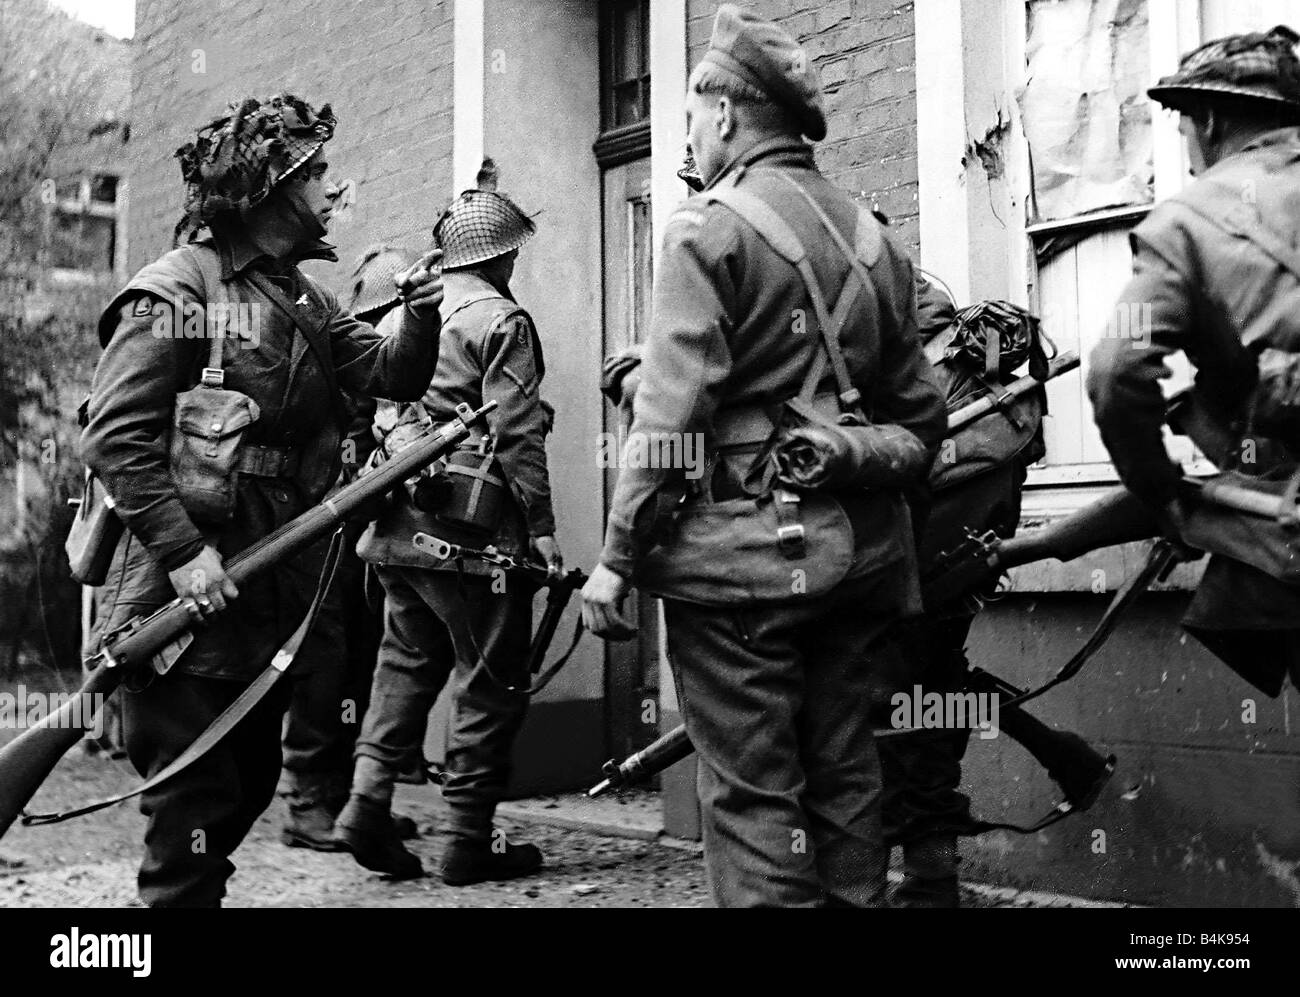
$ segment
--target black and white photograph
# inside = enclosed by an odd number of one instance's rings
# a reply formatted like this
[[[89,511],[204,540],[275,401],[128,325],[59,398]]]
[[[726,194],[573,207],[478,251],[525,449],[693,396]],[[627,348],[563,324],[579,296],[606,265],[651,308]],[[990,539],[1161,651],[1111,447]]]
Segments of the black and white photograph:
[[[1085,970],[1242,971],[1281,955],[1241,912],[1300,904],[1300,0],[0,0],[0,899],[32,970],[97,969],[143,978],[165,943],[148,908],[1130,908],[1136,915],[1088,914]],[[1018,945],[1056,946],[1061,915],[1032,915]],[[1009,929],[968,914],[946,933],[1004,940]],[[889,937],[908,937],[907,915],[870,915]],[[176,948],[200,944],[173,918]]]

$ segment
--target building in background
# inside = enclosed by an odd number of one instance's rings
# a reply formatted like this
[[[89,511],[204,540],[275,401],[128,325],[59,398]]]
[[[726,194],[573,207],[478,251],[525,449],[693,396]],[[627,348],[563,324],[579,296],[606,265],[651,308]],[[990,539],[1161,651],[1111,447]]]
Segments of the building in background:
[[[76,455],[76,408],[88,389],[97,347],[93,323],[108,294],[127,276],[126,183],[132,45],[74,19],[43,0],[8,0],[0,5],[0,676],[9,677],[30,665],[75,667],[78,648],[77,633],[66,621],[77,616],[79,593],[62,563],[61,548],[71,513],[64,500],[74,491],[81,471]]]
[[[332,233],[344,263],[312,270],[340,290],[348,262],[373,241],[425,246],[436,213],[472,181],[485,154],[499,162],[502,188],[537,218],[539,236],[520,256],[513,287],[535,317],[549,363],[544,393],[558,410],[550,449],[559,531],[569,564],[592,566],[615,471],[599,466],[600,434],[617,429],[597,390],[602,357],[646,336],[655,249],[667,217],[686,192],[676,175],[685,148],[684,88],[688,70],[706,48],[717,3],[697,0],[228,0],[217,6],[140,0],[133,85],[131,269],[166,250],[182,196],[172,150],[231,96],[286,87],[314,102],[331,101],[341,121],[329,155],[335,171],[360,183],[352,220]],[[1004,298],[1038,309],[1058,347],[1088,353],[1127,274],[1127,230],[1186,175],[1174,120],[1145,99],[1144,87],[1204,37],[1300,19],[1300,3],[1214,0],[831,0],[764,0],[747,6],[786,25],[816,58],[826,89],[830,133],[817,152],[824,172],[887,214],[916,261],[951,287],[959,303]],[[1197,569],[1191,565],[1146,599],[1079,679],[1042,699],[1040,713],[1120,755],[1115,781],[1094,810],[1026,840],[989,834],[966,847],[972,874],[1132,902],[1276,905],[1300,903],[1300,735],[1292,731],[1295,693],[1245,709],[1258,694],[1184,638],[1176,624]],[[677,722],[677,705],[663,665],[657,607],[638,600],[639,641],[618,647],[589,640],[533,709],[518,748],[517,791],[572,789],[590,783],[603,759],[638,747]],[[972,659],[1013,681],[1028,683],[1054,672],[1082,640],[1140,553],[1126,547],[1072,565],[1023,568],[975,629]],[[1077,374],[1052,383],[1047,460],[1032,474],[1025,519],[1039,523],[1077,508],[1113,481]],[[973,742],[968,761],[977,807],[990,819],[1031,819],[1053,798],[1053,786],[1024,753],[1001,740]],[[664,821],[671,834],[696,834],[693,770],[687,761],[663,777]]]

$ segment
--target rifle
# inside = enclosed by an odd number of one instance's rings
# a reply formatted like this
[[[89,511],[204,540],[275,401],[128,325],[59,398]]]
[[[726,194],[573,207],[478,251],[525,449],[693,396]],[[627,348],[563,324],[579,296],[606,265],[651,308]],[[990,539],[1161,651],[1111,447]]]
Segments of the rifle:
[[[455,544],[420,531],[412,539],[413,547],[439,561],[474,559],[508,570],[522,571],[548,590],[547,604],[530,648],[526,664],[528,674],[537,674],[541,669],[561,617],[573,593],[585,584],[588,576],[580,569],[572,568],[557,577],[551,575],[545,567],[525,560],[517,559],[502,553],[494,547],[476,548]],[[583,632],[582,621],[579,616],[571,644],[563,654],[532,687],[523,688],[501,681],[491,670],[484,655],[479,654],[490,677],[506,690],[533,695],[541,691],[567,661],[575,650]]]
[[[107,636],[101,649],[86,661],[93,667],[80,689],[59,709],[32,726],[0,750],[0,838],[7,831],[59,761],[92,725],[98,705],[120,684],[129,670],[146,666],[156,656],[162,655],[167,668],[180,653],[171,646],[180,641],[182,651],[191,631],[201,620],[194,598],[176,598],[147,617],[135,617]],[[492,401],[475,410],[464,404],[457,407],[457,418],[423,434],[386,462],[225,562],[226,574],[238,585],[297,554],[330,533],[342,521],[369,500],[388,491],[453,448],[497,403]]]
[[[948,435],[978,420],[988,413],[1040,388],[1045,382],[1080,367],[1080,356],[1072,351],[1067,351],[1049,361],[1046,376],[1041,380],[1027,374],[1000,388],[999,394],[991,394],[968,404],[949,413],[947,431]]]
[[[1108,492],[1086,507],[1043,528],[1002,540],[991,531],[981,534],[970,533],[954,550],[942,552],[922,578],[922,600],[928,611],[995,580],[1009,568],[1048,558],[1068,561],[1095,549],[1152,537],[1160,531],[1154,515],[1126,489],[1120,487]],[[1115,758],[1103,759],[1074,733],[1053,731],[1022,710],[1015,717],[1022,692],[988,673],[973,669],[970,690],[998,693],[1003,731],[1026,746],[1061,784],[1069,803],[1080,810],[1091,804],[1113,770]],[[654,775],[694,751],[684,727],[678,727],[620,763],[612,759],[601,768],[605,778],[587,792],[592,798]]]

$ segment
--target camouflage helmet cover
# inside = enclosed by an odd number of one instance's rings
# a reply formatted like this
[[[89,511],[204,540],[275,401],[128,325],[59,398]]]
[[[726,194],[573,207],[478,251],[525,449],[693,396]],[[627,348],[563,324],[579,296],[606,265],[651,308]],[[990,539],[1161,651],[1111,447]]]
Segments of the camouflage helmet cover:
[[[1291,29],[1280,24],[1267,33],[1253,33],[1229,36],[1211,41],[1182,57],[1177,73],[1162,78],[1148,92],[1149,96],[1173,110],[1183,111],[1190,105],[1216,98],[1244,99],[1280,108],[1289,108],[1300,117],[1300,61],[1294,48],[1300,37]]]
[[[440,216],[433,229],[433,238],[437,247],[443,250],[442,267],[448,269],[470,266],[499,256],[523,246],[537,230],[535,224],[510,198],[496,191],[498,175],[496,165],[491,158],[484,160],[477,177],[477,187],[463,192]]]
[[[316,110],[290,93],[280,93],[268,99],[250,97],[229,104],[224,113],[199,130],[196,139],[175,150],[187,188],[185,214],[177,228],[177,236],[186,228],[198,229],[221,213],[256,205],[324,145],[332,136],[337,123],[329,103]]]

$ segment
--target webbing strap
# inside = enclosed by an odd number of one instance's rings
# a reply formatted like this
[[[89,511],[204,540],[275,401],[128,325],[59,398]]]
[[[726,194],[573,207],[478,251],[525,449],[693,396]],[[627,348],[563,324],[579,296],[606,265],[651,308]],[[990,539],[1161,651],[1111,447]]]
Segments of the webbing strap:
[[[833,326],[833,318],[824,293],[808,259],[806,251],[793,229],[772,207],[751,192],[732,186],[718,188],[707,193],[708,198],[729,208],[756,231],[775,252],[797,269],[808,293],[817,318],[823,344],[834,373],[843,409],[854,409],[861,395],[853,386],[838,341],[839,328]],[[855,267],[854,274],[863,279]]]
[[[326,595],[333,581],[343,545],[343,529],[341,525],[332,536],[314,597],[303,621],[252,683],[175,759],[153,775],[131,789],[72,810],[42,814],[23,814],[21,823],[25,826],[52,824],[97,811],[143,794],[179,773],[200,759],[237,726],[270,691],[293,663],[304,639],[314,624]]]
[[[213,285],[215,284],[223,298],[226,294],[224,284],[220,279],[219,270],[215,271],[212,266],[212,257],[201,253],[191,244],[187,244],[185,248],[199,269],[203,285],[204,307],[204,332],[210,339],[207,364],[201,375],[201,384],[219,389],[224,386],[224,346],[225,330],[223,326],[218,335],[207,317],[207,307],[212,304]]]

